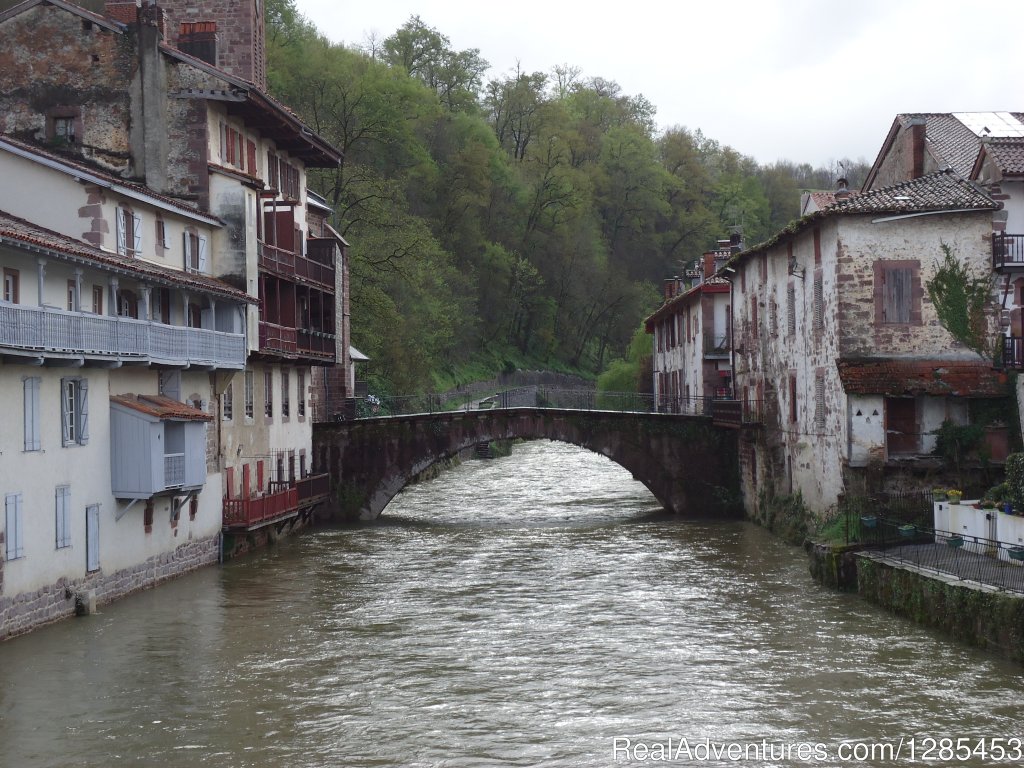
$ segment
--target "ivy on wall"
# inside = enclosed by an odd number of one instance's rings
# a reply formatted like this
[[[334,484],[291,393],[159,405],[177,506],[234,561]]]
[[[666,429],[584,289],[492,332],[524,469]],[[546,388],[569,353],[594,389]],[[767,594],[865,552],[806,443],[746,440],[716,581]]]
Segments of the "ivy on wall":
[[[926,282],[928,295],[936,310],[940,324],[959,342],[981,356],[990,359],[994,358],[995,348],[994,334],[990,328],[994,307],[993,294],[993,275],[989,273],[975,274],[967,264],[958,259],[952,248],[947,243],[940,243],[944,258],[937,262],[934,276]]]

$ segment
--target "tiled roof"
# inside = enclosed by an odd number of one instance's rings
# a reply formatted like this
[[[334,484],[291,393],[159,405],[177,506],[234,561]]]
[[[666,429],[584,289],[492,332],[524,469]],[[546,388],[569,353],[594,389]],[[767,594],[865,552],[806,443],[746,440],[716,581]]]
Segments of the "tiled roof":
[[[984,150],[988,156],[1004,175],[1024,175],[1024,138],[993,138],[985,141]]]
[[[129,275],[138,278],[173,287],[198,289],[237,301],[256,303],[256,299],[220,280],[209,276],[176,270],[126,256],[101,250],[93,246],[23,220],[0,210],[0,244],[12,244],[17,247],[32,249],[42,249]]]
[[[162,395],[144,395],[124,394],[110,397],[110,401],[160,419],[165,420],[213,421],[213,417],[206,412]]]
[[[825,209],[825,213],[908,213],[950,210],[996,210],[1000,205],[980,189],[956,173],[947,170],[921,177],[902,183],[868,192],[837,202]]]
[[[965,176],[969,174],[980,149],[981,141],[978,136],[953,115],[947,113],[903,114],[904,122],[912,118],[924,118],[926,125],[925,132],[926,140],[931,146],[932,153],[940,164],[945,163],[960,175]]]
[[[210,213],[192,205],[156,192],[149,188],[111,174],[95,166],[86,164],[79,159],[73,159],[0,133],[0,148],[18,150],[22,153],[63,166],[70,172],[90,176],[115,188],[121,188],[125,191],[138,197],[148,197],[188,214],[199,217],[212,223],[223,224],[222,220]]]
[[[847,394],[898,396],[916,396],[921,395],[975,397],[1002,397],[1010,393],[1003,375],[986,362],[933,360],[877,359],[873,360],[838,360],[837,364],[840,378]]]

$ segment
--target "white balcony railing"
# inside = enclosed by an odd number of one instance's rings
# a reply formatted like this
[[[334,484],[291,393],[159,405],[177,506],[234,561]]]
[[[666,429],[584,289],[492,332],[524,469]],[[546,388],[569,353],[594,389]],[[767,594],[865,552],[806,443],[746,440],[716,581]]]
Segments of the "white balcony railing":
[[[79,354],[89,356],[175,365],[197,365],[241,369],[245,367],[246,353],[244,335],[197,328],[170,326],[144,320],[71,312],[53,308],[0,304],[0,347],[29,351]]]
[[[184,485],[185,479],[185,453],[176,453],[174,454],[165,454],[164,459],[164,483],[165,489],[180,487]]]

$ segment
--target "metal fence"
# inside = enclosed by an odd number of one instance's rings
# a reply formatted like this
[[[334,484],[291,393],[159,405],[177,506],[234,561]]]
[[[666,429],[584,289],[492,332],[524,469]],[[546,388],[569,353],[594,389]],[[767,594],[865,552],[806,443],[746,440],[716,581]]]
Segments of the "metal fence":
[[[988,585],[1001,590],[1024,593],[1024,547],[981,537],[941,530],[920,522],[908,522],[903,518],[863,515],[857,521],[859,537],[867,550],[879,552],[887,559],[964,580]]]

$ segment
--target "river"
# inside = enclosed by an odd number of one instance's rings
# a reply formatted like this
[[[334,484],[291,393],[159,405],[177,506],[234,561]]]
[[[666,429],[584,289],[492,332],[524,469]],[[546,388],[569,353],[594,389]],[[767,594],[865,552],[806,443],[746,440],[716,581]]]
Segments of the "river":
[[[605,458],[556,442],[517,445],[511,457],[469,463],[401,493],[374,525],[321,528],[220,568],[211,568],[103,608],[97,615],[66,621],[0,645],[0,766],[465,766],[586,766],[661,764],[716,766],[909,765],[910,745],[933,765],[1017,765],[1011,741],[1004,760],[939,752],[944,738],[966,738],[973,749],[1024,736],[1024,670],[938,636],[849,596],[831,592],[810,581],[804,554],[745,522],[687,522],[663,515],[648,491]],[[899,759],[885,753],[903,738]]]

